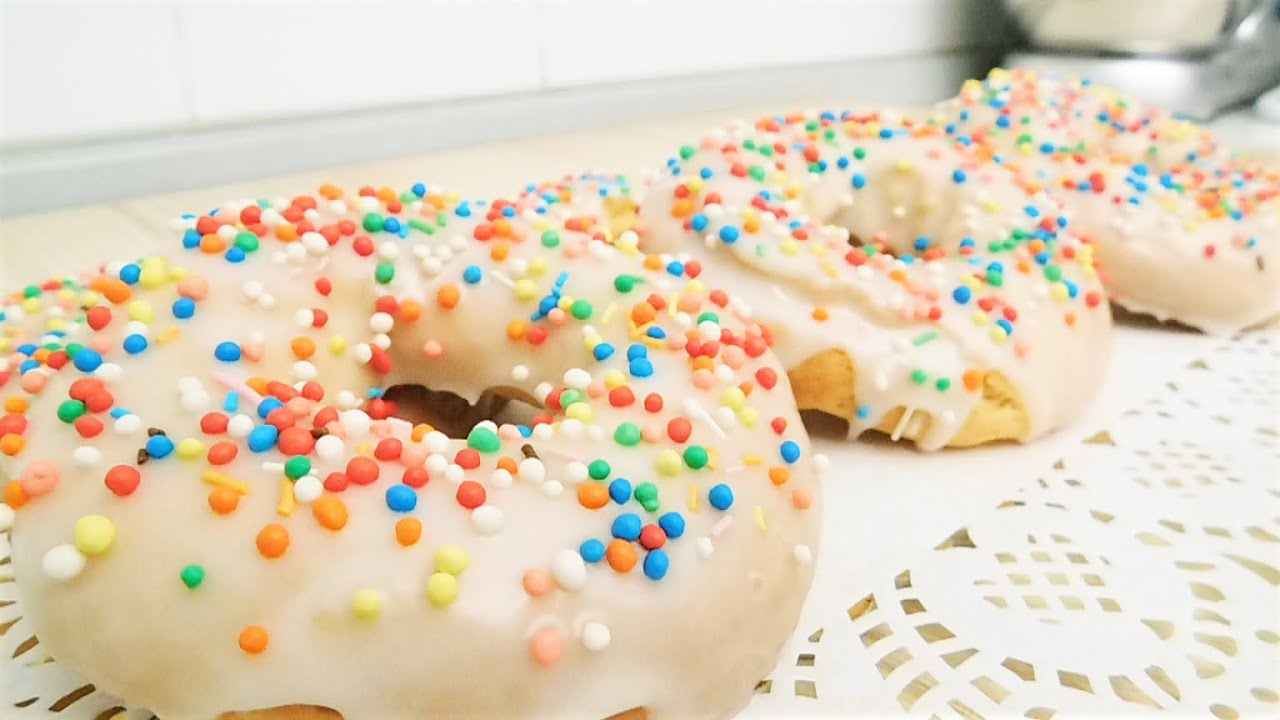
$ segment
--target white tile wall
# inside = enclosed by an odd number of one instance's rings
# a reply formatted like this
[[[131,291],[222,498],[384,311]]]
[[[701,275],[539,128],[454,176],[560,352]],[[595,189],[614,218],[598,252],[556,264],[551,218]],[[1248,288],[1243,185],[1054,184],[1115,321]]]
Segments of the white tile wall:
[[[0,142],[17,144],[54,138],[72,138],[108,134],[127,134],[188,123],[191,117],[183,89],[174,9],[169,4],[150,2],[124,3],[67,2],[58,0],[2,0],[0,14]]]
[[[996,0],[473,0],[81,0],[0,0],[3,27],[0,148],[124,135],[159,129],[175,129],[350,111],[439,100],[790,64],[928,52],[972,45],[990,38]]]

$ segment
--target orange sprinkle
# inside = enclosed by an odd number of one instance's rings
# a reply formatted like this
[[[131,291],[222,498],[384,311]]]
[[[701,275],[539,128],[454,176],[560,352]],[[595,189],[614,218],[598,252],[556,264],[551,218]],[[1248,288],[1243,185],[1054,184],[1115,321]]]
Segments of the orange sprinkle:
[[[208,497],[208,503],[211,509],[218,515],[227,515],[233,512],[237,509],[241,495],[233,489],[228,487],[216,487]]]
[[[810,491],[800,488],[796,488],[792,493],[792,503],[795,508],[802,510],[809,509],[813,501],[813,497]]]
[[[275,233],[276,237],[281,240],[287,242],[296,241],[299,237],[296,227],[287,223],[276,226]]]
[[[750,216],[743,221],[743,230],[749,234],[753,234],[759,231],[761,224],[758,218],[754,216]]]
[[[554,587],[553,581],[550,574],[541,570],[527,570],[522,577],[522,585],[527,594],[533,597],[540,597],[550,592]]]
[[[584,507],[590,509],[598,509],[604,507],[609,501],[610,497],[607,489],[603,483],[595,482],[584,482],[579,485],[577,494],[579,503]]]
[[[114,304],[120,304],[131,298],[132,292],[129,286],[117,278],[108,278],[103,276],[94,279],[90,284],[91,289],[101,294],[110,302]]]
[[[739,385],[739,388],[743,393],[745,397],[750,397],[753,391],[755,386],[753,382],[749,381],[745,381]]]
[[[0,437],[0,453],[10,456],[15,456],[21,452],[25,446],[25,441],[21,436],[11,433]]]
[[[291,342],[290,346],[294,356],[300,360],[305,360],[313,356],[316,351],[316,347],[314,341],[309,338],[300,336],[294,338]]]
[[[263,528],[257,536],[256,543],[258,550],[264,557],[273,559],[282,556],[288,548],[290,540],[288,530],[280,524],[272,523]]]
[[[411,432],[411,439],[415,442],[421,442],[425,437],[429,433],[435,428],[429,424],[422,423],[414,426]]]
[[[238,641],[239,646],[246,654],[256,655],[265,651],[269,643],[269,635],[265,629],[257,625],[247,627],[240,633]]]
[[[824,308],[815,308],[811,314],[814,320],[821,322],[823,322],[829,319],[829,312]]]
[[[1074,327],[1077,320],[1077,316],[1072,312],[1067,312],[1064,317],[1064,319],[1068,327]]]
[[[908,279],[906,272],[902,268],[897,268],[889,272],[889,277],[896,282],[902,283],[906,283]]]
[[[619,573],[629,572],[635,565],[637,561],[637,554],[632,544],[622,539],[613,539],[606,550],[606,558],[610,566]]]
[[[714,360],[711,358],[704,355],[696,358],[692,361],[692,369],[697,370],[713,370],[715,365]]]
[[[981,388],[985,380],[984,372],[977,370],[968,370],[963,374],[962,379],[964,385],[966,389],[972,392],[976,391]]]
[[[399,319],[408,322],[413,322],[421,317],[422,310],[421,306],[417,301],[411,300],[406,300],[400,303],[398,314]]]
[[[512,340],[519,340],[523,338],[526,331],[526,327],[524,322],[517,320],[513,320],[507,326],[507,336]]]
[[[437,301],[440,306],[449,309],[453,309],[458,303],[460,299],[460,292],[456,285],[452,284],[446,284],[439,289],[436,296]]]
[[[689,198],[678,198],[672,203],[671,214],[673,218],[684,218],[689,216],[693,213],[694,207],[692,200]]]
[[[321,185],[318,191],[321,196],[329,200],[335,200],[342,197],[343,193],[340,188],[330,183],[326,183]]]
[[[16,396],[6,399],[4,406],[5,413],[18,414],[24,413],[28,409],[29,405],[28,401],[24,398]]]
[[[26,504],[29,498],[23,490],[17,480],[13,480],[6,485],[4,495],[4,502],[12,509],[17,510]]]
[[[631,315],[632,321],[637,325],[644,325],[654,320],[656,316],[656,310],[652,305],[647,302],[642,302],[637,304],[632,308]]]
[[[222,252],[226,247],[226,243],[222,238],[215,234],[207,234],[202,237],[199,246],[202,253],[209,254],[216,254]]]
[[[768,472],[769,478],[773,485],[778,486],[786,484],[790,478],[790,472],[786,467],[771,467]]]
[[[661,269],[664,265],[662,259],[656,255],[647,255],[644,260],[644,268],[655,271]]]
[[[512,227],[510,221],[501,217],[494,220],[492,223],[495,235],[499,237],[511,237],[512,233]]]
[[[514,476],[518,475],[518,465],[514,458],[504,456],[497,461],[497,468],[505,470]]]
[[[268,381],[262,377],[256,376],[247,379],[244,383],[256,392],[264,396],[269,394],[268,389]]]
[[[409,517],[401,519],[396,523],[395,530],[396,539],[399,544],[405,547],[410,547],[416,544],[420,540],[422,532],[422,522],[416,518]]]
[[[536,663],[543,666],[549,666],[555,664],[561,657],[564,642],[562,637],[555,629],[548,627],[540,630],[533,636],[530,642],[530,651],[533,658]]]
[[[332,531],[338,531],[344,528],[348,520],[348,510],[342,500],[335,495],[325,494],[313,501],[312,506],[312,514],[316,521],[323,527]]]
[[[497,262],[502,262],[508,257],[510,250],[510,245],[504,241],[500,241],[492,245],[490,252],[491,259]]]

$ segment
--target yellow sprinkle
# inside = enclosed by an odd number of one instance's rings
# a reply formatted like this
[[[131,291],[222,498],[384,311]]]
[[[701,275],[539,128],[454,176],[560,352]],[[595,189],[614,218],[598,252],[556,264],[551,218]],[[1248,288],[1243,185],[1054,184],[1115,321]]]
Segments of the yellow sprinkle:
[[[180,334],[180,328],[175,325],[167,328],[159,333],[156,338],[156,343],[159,345],[164,345],[168,344],[177,338]]]
[[[668,299],[667,306],[668,316],[674,318],[677,314],[677,308],[679,293],[673,292]]]
[[[536,284],[533,280],[526,278],[522,278],[515,283],[514,292],[518,300],[522,302],[528,302],[535,299],[538,294],[538,289]]]
[[[430,576],[427,586],[427,596],[433,606],[442,609],[448,607],[456,600],[459,588],[457,578],[453,575],[442,572],[437,572]]]
[[[707,447],[708,455],[708,459],[707,468],[713,470],[717,469],[719,462],[719,456],[718,449],[713,446],[708,448]]]
[[[563,310],[568,311],[572,306],[573,302],[573,298],[567,295],[563,295],[558,302],[556,306]]]
[[[914,170],[914,164],[909,158],[901,158],[895,164],[895,169],[901,173],[907,173]]]
[[[721,405],[728,407],[736,411],[742,408],[745,403],[746,397],[742,390],[736,386],[730,386],[725,389],[720,398]]]
[[[87,290],[80,294],[78,301],[79,304],[87,308],[95,307],[101,303],[101,297],[96,291]]]
[[[1057,282],[1050,286],[1050,294],[1051,298],[1058,302],[1066,302],[1069,298],[1069,291],[1067,287],[1064,283]]]
[[[169,271],[169,277],[172,282],[178,282],[184,279],[189,275],[189,271],[183,267],[172,267]]]
[[[616,300],[607,306],[601,317],[601,324],[607,324],[612,317],[616,309],[617,305]]]
[[[76,296],[76,292],[68,288],[64,288],[58,292],[57,296],[60,302],[67,304],[71,304],[75,302]]]
[[[127,315],[130,320],[146,323],[152,322],[155,316],[153,308],[148,302],[141,300],[137,300],[130,302],[127,306]]]
[[[176,454],[180,460],[189,461],[198,459],[202,457],[205,451],[205,446],[200,440],[193,438],[184,438],[176,445]]]
[[[787,184],[784,189],[784,196],[789,199],[794,199],[800,195],[802,188],[795,184]],[[777,182],[784,182],[786,178],[786,174],[780,173],[776,177]]]
[[[836,267],[828,260],[823,260],[818,264],[824,272],[830,277],[835,277],[837,273]]]
[[[701,192],[704,186],[704,181],[700,178],[696,178],[685,181],[685,184],[689,191],[694,194]]]
[[[356,447],[356,454],[360,456],[368,457],[372,455],[372,446],[367,443],[362,443]]]
[[[590,422],[593,416],[593,412],[591,407],[588,403],[579,401],[571,404],[564,410],[566,416],[580,421],[585,423]]]
[[[973,323],[978,326],[983,326],[989,323],[989,318],[986,313],[980,310],[975,310],[972,316]]]
[[[738,416],[743,425],[748,429],[754,429],[758,420],[758,412],[754,407],[748,406],[743,408],[738,412]]]
[[[285,517],[291,516],[297,508],[297,503],[294,491],[293,481],[286,478],[280,481],[280,498],[276,509],[278,514]]]
[[[447,545],[440,548],[435,555],[435,571],[455,576],[462,574],[470,566],[470,558],[466,550],[457,545]]]
[[[792,256],[797,255],[799,251],[798,243],[795,240],[788,238],[781,243],[780,248],[781,252],[785,255]]]
[[[66,330],[67,325],[65,319],[53,318],[47,322],[48,329],[58,331]]]
[[[36,314],[41,310],[42,305],[39,299],[34,297],[25,299],[21,304],[21,306],[25,313],[30,314]]]
[[[142,263],[139,278],[139,284],[145,289],[152,290],[161,287],[167,280],[166,264],[164,259],[158,256],[154,256],[145,259]]]
[[[691,293],[702,294],[706,292],[706,287],[704,282],[700,279],[691,279],[687,285],[687,290]]]
[[[250,491],[250,487],[247,483],[229,477],[219,472],[212,470],[207,470],[202,475],[202,479],[205,483],[219,487],[223,487],[231,489],[243,495],[248,495]]]
[[[690,485],[688,495],[688,510],[692,512],[696,512],[698,508],[698,496],[697,491],[698,489],[696,485]]]
[[[328,345],[331,355],[339,356],[345,353],[347,349],[347,341],[342,335],[334,335],[329,338]]]
[[[546,273],[549,267],[548,260],[544,257],[539,256],[530,261],[528,269],[529,274],[534,277],[539,277]]]
[[[679,474],[683,463],[680,455],[675,451],[671,449],[666,449],[661,452],[658,457],[656,462],[659,473],[664,476],[668,477],[672,477]]]
[[[1003,344],[1007,339],[1007,335],[1003,328],[995,324],[990,331],[990,336],[993,342],[997,344]]]
[[[742,459],[744,465],[751,466],[758,466],[764,462],[762,456],[753,454],[744,455]]]
[[[605,374],[604,380],[606,388],[610,390],[626,385],[626,377],[620,370],[612,369]]]
[[[763,531],[767,531],[767,524],[766,524],[764,512],[761,506],[757,505],[753,510],[757,526]]]
[[[363,620],[373,620],[381,613],[383,604],[382,597],[376,590],[368,589],[361,589],[354,594],[352,604],[352,611],[356,618]]]
[[[107,552],[113,543],[116,536],[116,529],[112,521],[102,515],[87,515],[82,517],[75,523],[74,530],[75,548],[84,554],[91,557],[101,555]]]

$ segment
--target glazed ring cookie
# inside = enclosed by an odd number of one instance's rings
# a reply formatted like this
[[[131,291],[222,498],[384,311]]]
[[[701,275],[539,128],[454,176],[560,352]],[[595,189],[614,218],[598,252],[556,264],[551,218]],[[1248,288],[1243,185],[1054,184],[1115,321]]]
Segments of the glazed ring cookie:
[[[112,264],[96,275],[55,279],[8,297],[0,314],[1,477],[12,526],[13,564],[28,614],[48,652],[102,689],[172,720],[206,720],[228,711],[274,720],[330,711],[348,719],[452,717],[721,718],[744,706],[795,626],[811,577],[819,530],[818,469],[767,330],[716,302],[723,294],[697,266],[642,257],[632,243],[607,244],[593,223],[523,219],[511,203],[460,202],[420,185],[405,194],[367,189],[352,197],[326,185],[317,196],[226,206],[212,216],[188,217],[181,256]],[[459,439],[405,419],[418,384],[475,402],[491,391],[536,403],[542,411],[531,425],[478,423]]]
[[[1086,82],[1044,78],[1028,71],[996,71],[983,82],[969,81],[958,97],[939,106],[935,122],[963,141],[999,154],[1031,183],[1042,185],[1061,201],[1062,211],[1095,243],[1112,300],[1130,310],[1176,321],[1211,332],[1228,333],[1275,318],[1280,308],[1280,170],[1229,155],[1210,131]]]
[[[1072,234],[1047,198],[1020,185],[1012,173],[952,147],[938,132],[871,115],[808,113],[719,131],[673,158],[641,199],[642,248],[703,258],[733,295],[732,307],[747,308],[774,332],[775,347],[789,371],[800,409],[821,411],[848,421],[851,435],[871,428],[913,440],[923,449],[968,446],[999,440],[1028,441],[1072,420],[1091,398],[1104,368],[1109,346],[1109,313],[1095,274],[1091,246]]]

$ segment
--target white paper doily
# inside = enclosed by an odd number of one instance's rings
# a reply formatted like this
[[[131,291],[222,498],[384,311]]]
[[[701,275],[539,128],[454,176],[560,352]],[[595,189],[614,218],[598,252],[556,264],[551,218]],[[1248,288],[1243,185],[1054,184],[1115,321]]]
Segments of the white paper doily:
[[[1229,718],[1280,715],[1280,332],[1255,333],[1224,343],[1200,336],[1118,327],[1117,368],[1104,383],[1108,416],[1034,445],[922,456],[901,447],[817,441],[840,469],[828,478],[824,541],[815,584],[794,638],[742,717],[757,718],[908,714],[923,717],[1187,716]],[[8,559],[7,537],[0,535],[0,719],[147,720],[151,713],[124,707],[43,655],[22,618]]]

